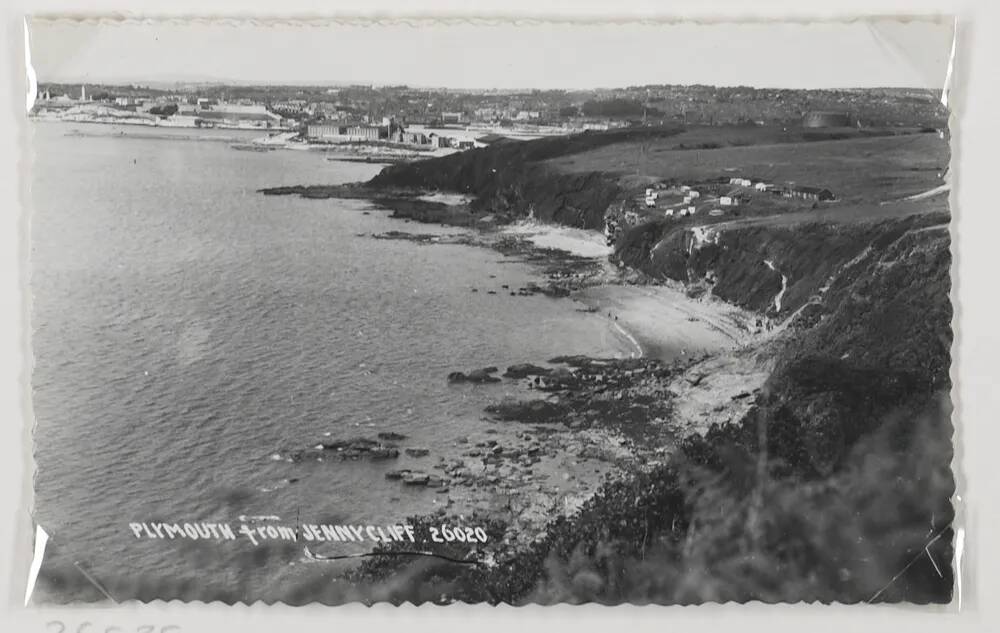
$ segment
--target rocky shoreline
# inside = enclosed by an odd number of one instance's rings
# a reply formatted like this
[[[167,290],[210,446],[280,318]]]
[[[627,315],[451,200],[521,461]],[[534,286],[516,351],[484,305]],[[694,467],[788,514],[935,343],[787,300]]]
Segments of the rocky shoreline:
[[[693,391],[702,380],[687,373],[707,356],[688,356],[668,362],[653,358],[593,358],[582,356],[565,356],[546,359],[534,359],[502,368],[495,366],[456,370],[441,378],[451,383],[479,385],[514,381],[539,395],[534,398],[505,400],[484,406],[485,419],[499,428],[517,427],[513,438],[501,440],[495,436],[455,437],[451,447],[462,451],[459,457],[443,457],[435,447],[408,446],[404,437],[347,438],[291,452],[290,459],[365,460],[391,461],[411,456],[407,466],[386,470],[385,477],[402,488],[432,488],[440,505],[432,514],[408,519],[418,527],[441,523],[490,526],[491,540],[470,554],[473,558],[501,565],[529,554],[532,547],[543,541],[552,522],[572,516],[609,483],[625,481],[665,462],[683,438],[701,427],[674,423],[674,396],[683,384]],[[469,291],[520,297],[539,294],[556,299],[580,300],[579,292],[599,286],[630,285],[646,286],[654,282],[640,273],[609,266],[603,261],[533,244],[525,235],[514,235],[480,223],[473,232],[454,235],[393,231],[367,236],[374,239],[407,240],[421,245],[460,244],[490,248],[512,259],[532,264],[545,281],[518,286],[474,287]],[[424,215],[416,210],[437,209],[437,203],[420,201],[418,191],[409,193],[405,204],[385,205],[385,197],[372,200],[376,206],[394,209],[394,217],[431,224],[440,222],[441,214]],[[370,560],[344,578],[371,579]],[[602,301],[589,300],[577,309],[583,312],[601,312]],[[748,392],[733,399],[743,406],[752,394]],[[675,299],[692,301],[676,290]]]
[[[462,456],[445,458],[432,447],[408,446],[404,436],[357,437],[323,441],[279,455],[290,462],[311,459],[336,462],[356,460],[394,461],[405,455],[423,463],[388,470],[384,476],[404,488],[433,488],[442,504],[435,512],[415,522],[446,520],[461,524],[475,518],[493,525],[495,539],[480,552],[496,562],[519,556],[525,546],[534,542],[556,516],[570,516],[608,482],[659,463],[678,439],[670,427],[670,386],[695,359],[689,358],[669,363],[651,358],[624,359],[567,356],[532,360],[502,368],[494,366],[454,371],[441,378],[451,383],[486,384],[513,381],[540,395],[536,398],[503,401],[484,406],[485,419],[498,427],[518,427],[513,438],[458,436],[453,443]],[[530,263],[544,280],[519,286],[473,287],[469,291],[518,297],[541,295],[556,299],[572,298],[583,289],[606,284],[650,283],[644,276],[611,267],[603,261],[533,244],[526,236],[506,233],[492,223],[474,222],[474,231],[457,235],[398,231],[367,235],[373,239],[406,240],[421,245],[460,244],[490,248],[510,259]],[[393,217],[429,224],[468,226],[468,205],[451,205],[423,200],[426,191],[398,191],[369,198],[376,206],[392,210]],[[361,186],[322,188],[289,188],[264,192],[274,195],[289,193],[314,197],[366,197],[374,193]],[[600,312],[600,305],[585,305],[577,309],[583,312]]]
[[[407,444],[407,436],[387,431],[372,437],[323,440],[315,445],[281,454],[279,458],[293,462],[311,459],[336,463],[360,460],[393,461],[406,454],[421,465],[386,470],[385,479],[399,482],[400,487],[430,487],[444,499],[440,508],[430,515],[412,519],[417,525],[435,521],[461,525],[484,521],[493,527],[493,537],[477,554],[498,562],[515,558],[546,532],[546,528],[556,517],[572,515],[604,485],[661,463],[679,439],[669,424],[671,406],[670,385],[685,372],[682,363],[667,364],[653,359],[602,359],[572,356],[548,359],[545,364],[523,363],[507,367],[502,378],[492,375],[500,371],[495,366],[461,373],[467,377],[517,381],[539,394],[539,398],[506,400],[484,407],[490,421],[498,427],[517,427],[507,438],[457,436],[452,444],[462,451],[459,458],[444,458],[435,448]]]

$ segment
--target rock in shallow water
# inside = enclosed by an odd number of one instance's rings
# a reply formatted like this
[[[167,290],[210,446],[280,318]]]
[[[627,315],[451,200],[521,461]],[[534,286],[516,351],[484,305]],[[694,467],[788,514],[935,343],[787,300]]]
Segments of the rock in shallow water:
[[[402,476],[403,483],[409,485],[427,485],[431,477],[425,473],[413,472],[408,472]]]
[[[488,406],[486,410],[504,420],[531,423],[562,422],[562,418],[569,410],[567,406],[543,400],[533,400],[529,401],[517,402],[506,401]]]
[[[470,371],[467,374],[459,371],[449,373],[447,377],[448,381],[455,383],[461,382],[484,383],[500,382],[500,378],[490,375],[497,372],[498,368],[493,366]]]
[[[328,442],[324,442],[311,448],[294,451],[289,455],[293,462],[297,462],[307,459],[315,459],[320,462],[326,459],[347,460],[369,459],[374,460],[398,458],[400,452],[396,447],[368,438],[358,438]]]
[[[552,373],[552,369],[543,367],[529,363],[522,363],[509,366],[503,376],[510,378],[524,378],[530,376],[545,376]]]

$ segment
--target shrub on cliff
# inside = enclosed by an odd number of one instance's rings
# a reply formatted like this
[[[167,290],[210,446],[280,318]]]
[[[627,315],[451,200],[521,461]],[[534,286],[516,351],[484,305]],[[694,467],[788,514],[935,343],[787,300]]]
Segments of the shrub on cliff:
[[[753,447],[718,443],[718,438],[701,440],[701,448],[719,455],[712,466],[685,462],[669,477],[653,475],[650,488],[620,486],[599,497],[591,515],[581,514],[563,534],[566,540],[551,549],[536,587],[523,601],[698,603],[708,601],[881,601],[948,602],[952,592],[951,547],[952,494],[950,430],[946,411],[928,411],[920,417],[889,416],[874,434],[855,444],[841,469],[831,476],[808,480],[776,474],[786,470],[781,460]],[[899,428],[910,429],[908,442],[899,444]],[[591,527],[600,539],[574,536],[588,533]],[[756,436],[753,423],[743,431]]]

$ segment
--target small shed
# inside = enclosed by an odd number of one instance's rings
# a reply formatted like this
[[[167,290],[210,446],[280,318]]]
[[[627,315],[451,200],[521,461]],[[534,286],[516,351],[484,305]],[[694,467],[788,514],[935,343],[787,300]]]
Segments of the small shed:
[[[821,201],[832,200],[835,198],[833,193],[829,189],[812,187],[798,187],[795,192],[797,196],[807,200]]]

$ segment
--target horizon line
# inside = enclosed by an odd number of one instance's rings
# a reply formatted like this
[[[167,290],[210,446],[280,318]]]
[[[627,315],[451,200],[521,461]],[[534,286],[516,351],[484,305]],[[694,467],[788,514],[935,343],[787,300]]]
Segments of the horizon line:
[[[611,86],[575,87],[508,87],[504,88],[490,87],[452,87],[441,85],[325,80],[303,80],[287,81],[195,78],[189,79],[106,79],[83,80],[79,79],[37,80],[36,84],[102,85],[119,87],[142,86],[153,89],[159,84],[245,87],[362,87],[382,88],[393,87],[426,90],[493,92],[582,92],[649,87],[669,87],[748,88],[756,90],[782,90],[806,92],[880,90],[910,90],[934,93],[937,89],[912,85],[900,86],[887,85],[873,86],[841,86],[802,88],[769,85],[692,83],[654,83]]]

